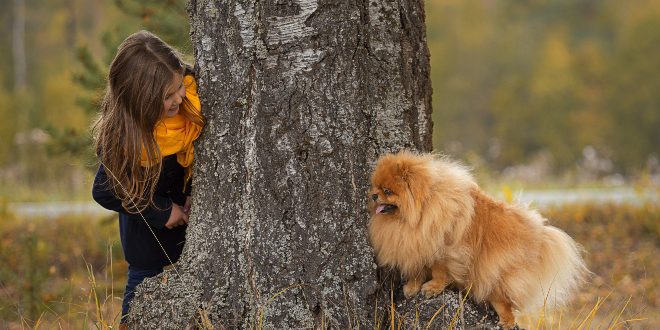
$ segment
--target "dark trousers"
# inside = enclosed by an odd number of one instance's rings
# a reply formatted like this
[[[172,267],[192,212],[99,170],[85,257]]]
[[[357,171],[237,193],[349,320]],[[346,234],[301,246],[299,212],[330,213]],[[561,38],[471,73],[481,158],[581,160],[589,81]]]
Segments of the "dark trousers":
[[[143,282],[145,278],[153,277],[163,272],[163,268],[157,269],[142,269],[129,265],[128,270],[128,278],[125,290],[122,306],[122,313],[121,324],[127,321],[126,317],[129,311],[129,305],[135,294],[135,289],[139,284]]]

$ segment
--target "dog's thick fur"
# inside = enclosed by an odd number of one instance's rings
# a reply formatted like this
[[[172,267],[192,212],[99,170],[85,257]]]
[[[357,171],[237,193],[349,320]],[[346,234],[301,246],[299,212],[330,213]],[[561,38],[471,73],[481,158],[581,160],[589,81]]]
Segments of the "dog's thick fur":
[[[372,175],[369,206],[372,217],[369,226],[370,239],[380,265],[399,269],[405,281],[404,293],[408,298],[421,291],[427,296],[433,296],[452,283],[469,290],[475,301],[489,301],[500,317],[500,324],[511,328],[515,323],[514,311],[530,311],[544,304],[549,307],[559,305],[568,298],[587,273],[577,244],[563,231],[545,224],[546,219],[535,211],[519,205],[508,205],[493,199],[480,190],[468,170],[454,162],[429,154],[419,154],[403,151],[396,154],[385,155],[380,158]]]

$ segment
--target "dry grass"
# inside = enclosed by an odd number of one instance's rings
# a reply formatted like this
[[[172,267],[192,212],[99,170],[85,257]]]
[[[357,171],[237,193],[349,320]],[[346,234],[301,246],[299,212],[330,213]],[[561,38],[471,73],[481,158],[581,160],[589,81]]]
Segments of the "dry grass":
[[[126,265],[122,257],[115,217],[104,219],[72,218],[20,220],[5,212],[0,230],[0,289],[0,329],[50,329],[89,328],[108,329],[117,328],[126,273]],[[527,329],[660,329],[659,313],[660,307],[660,256],[660,207],[656,205],[629,206],[625,205],[586,205],[564,206],[543,211],[553,224],[565,230],[585,247],[587,264],[594,275],[588,284],[583,287],[573,303],[560,311],[541,310],[533,316],[526,316],[518,320]],[[385,324],[374,324],[375,328],[400,329],[404,326],[399,319],[392,318]],[[198,327],[208,329],[212,328],[209,316],[201,309]],[[273,303],[276,297],[295,287],[288,287],[267,300]],[[264,318],[261,313],[256,320]]]
[[[65,217],[53,219],[19,219],[6,212],[2,213],[3,224],[0,228],[0,310],[0,329],[42,329],[97,328],[106,329],[118,325],[126,267],[121,252],[116,225],[116,218],[96,219],[77,217]]]
[[[558,206],[544,211],[552,224],[565,230],[584,247],[587,264],[593,275],[588,283],[584,285],[572,304],[558,311],[541,310],[533,316],[524,317],[521,325],[528,329],[619,329],[623,328],[644,329],[660,329],[660,296],[658,292],[660,285],[660,206],[653,204],[637,206],[609,204],[602,205],[588,204]]]

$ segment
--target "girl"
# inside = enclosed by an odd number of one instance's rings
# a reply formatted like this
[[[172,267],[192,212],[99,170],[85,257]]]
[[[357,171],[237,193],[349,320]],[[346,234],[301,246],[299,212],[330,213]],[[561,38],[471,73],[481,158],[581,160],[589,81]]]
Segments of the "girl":
[[[152,277],[162,272],[164,267],[177,261],[182,251],[190,208],[190,177],[193,158],[193,142],[199,135],[204,124],[194,78],[190,66],[184,63],[173,49],[156,36],[146,31],[140,31],[130,36],[119,46],[118,51],[110,67],[106,92],[101,108],[101,113],[93,128],[95,147],[101,164],[94,180],[92,196],[102,207],[119,212],[120,237],[125,258],[128,263],[128,278],[122,306],[122,324],[125,320],[136,286],[148,277]]]

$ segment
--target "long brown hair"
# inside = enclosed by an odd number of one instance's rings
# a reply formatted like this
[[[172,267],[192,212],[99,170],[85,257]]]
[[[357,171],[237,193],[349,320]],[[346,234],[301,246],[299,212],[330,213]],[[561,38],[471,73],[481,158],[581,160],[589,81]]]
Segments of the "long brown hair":
[[[151,204],[162,166],[153,166],[160,163],[161,155],[153,133],[156,125],[163,115],[165,94],[175,74],[193,74],[190,66],[183,62],[177,52],[155,35],[147,31],[139,31],[126,38],[119,47],[117,53],[110,66],[105,95],[102,103],[100,116],[93,126],[94,146],[101,163],[105,168],[109,178],[108,182],[118,198],[122,200],[122,207],[132,213],[141,212]],[[184,98],[180,113],[188,119],[197,123],[203,123],[203,118],[194,115],[188,110],[190,102]],[[148,167],[141,166],[142,153],[143,147],[146,152]]]

